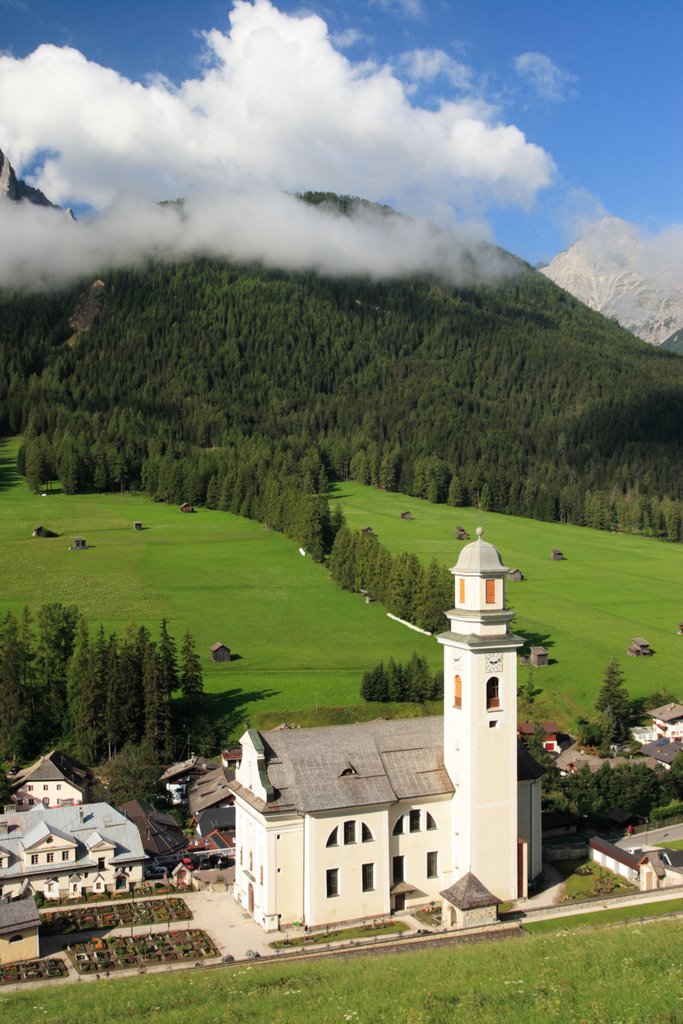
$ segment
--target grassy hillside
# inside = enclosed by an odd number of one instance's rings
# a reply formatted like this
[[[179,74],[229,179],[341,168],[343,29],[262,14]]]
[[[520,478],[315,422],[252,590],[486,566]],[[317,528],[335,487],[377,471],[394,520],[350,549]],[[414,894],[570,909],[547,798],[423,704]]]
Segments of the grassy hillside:
[[[154,503],[142,495],[33,495],[12,468],[17,442],[0,441],[0,614],[55,601],[77,604],[90,622],[121,633],[128,620],[147,625],[155,636],[164,616],[178,641],[187,627],[194,634],[203,662],[206,690],[215,695],[213,710],[245,716],[266,709],[293,709],[358,702],[361,675],[379,659],[392,655],[405,662],[416,649],[438,667],[441,653],[434,642],[389,620],[378,605],[366,606],[359,598],[341,591],[330,581],[324,568],[300,556],[294,543],[254,522],[227,513],[202,510],[193,515],[182,514],[175,506]],[[229,645],[239,658],[227,665],[213,665],[207,651],[217,639]],[[32,530],[41,523],[61,535],[55,539],[32,538]],[[69,551],[70,540],[81,534],[90,546],[85,552]],[[134,532],[133,521],[142,520],[144,531]]]
[[[349,525],[357,529],[370,524],[389,551],[413,550],[424,562],[434,557],[451,567],[463,543],[454,541],[455,524],[465,526],[474,540],[476,525],[483,524],[486,539],[499,547],[506,565],[521,568],[527,580],[507,585],[508,603],[518,614],[513,627],[531,641],[548,647],[551,663],[547,668],[531,670],[550,711],[570,720],[578,712],[591,710],[606,665],[615,655],[620,661],[632,696],[646,696],[665,686],[682,697],[683,637],[677,636],[678,622],[683,620],[683,597],[679,583],[683,577],[683,547],[654,540],[520,518],[441,506],[349,482],[337,486],[333,496],[342,504]],[[652,659],[628,658],[625,650],[633,636],[645,636],[655,653]],[[563,551],[566,561],[551,562],[550,551],[555,547]],[[399,515],[409,509],[415,518],[405,522]],[[520,669],[521,680],[528,670]]]
[[[64,985],[16,994],[0,993],[3,1018],[16,1024],[33,1024],[38,1020],[51,1024],[146,1024],[157,1019],[172,1024],[201,1021],[205,1024],[305,1024],[311,1022],[365,1024],[386,1021],[395,1024],[492,1024],[639,1024],[643,1021],[672,1022],[680,1020],[680,960],[678,940],[683,941],[683,924],[676,920],[660,924],[583,931],[549,938],[541,937],[391,956],[380,955],[354,960],[226,968],[211,973],[193,971],[79,985]]]
[[[388,620],[382,608],[336,588],[324,568],[299,555],[294,543],[250,520],[207,509],[185,516],[177,508],[134,495],[33,495],[12,470],[16,442],[2,442],[0,449],[0,612],[56,600],[78,604],[91,622],[119,632],[129,620],[147,624],[154,633],[164,615],[177,639],[188,627],[195,636],[204,662],[206,688],[213,696],[215,712],[234,711],[240,721],[261,712],[273,713],[276,722],[281,711],[356,704],[362,672],[389,655],[405,662],[415,649],[438,668],[442,652],[436,642]],[[647,696],[664,686],[679,694],[683,645],[676,628],[683,615],[683,547],[646,539],[487,513],[482,516],[486,539],[498,545],[507,565],[520,567],[528,579],[508,585],[508,601],[517,612],[515,628],[530,640],[548,647],[552,665],[532,671],[547,712],[570,723],[577,713],[590,711],[605,667],[613,655],[620,659],[632,696]],[[481,515],[472,509],[455,509],[349,482],[336,485],[331,498],[340,501],[351,527],[371,525],[390,551],[415,551],[426,563],[433,556],[451,567],[463,544],[454,540],[455,524],[464,525],[473,536]],[[240,656],[230,665],[213,665],[208,656],[209,645],[220,638]],[[656,653],[652,659],[628,659],[625,649],[633,636],[645,636]],[[53,541],[31,538],[32,529],[42,523],[63,535]],[[92,545],[86,552],[69,552],[70,539],[80,534]],[[550,561],[552,546],[564,551],[565,562]],[[147,527],[139,534],[131,528],[137,518]],[[405,508],[413,511],[413,520],[400,520]]]

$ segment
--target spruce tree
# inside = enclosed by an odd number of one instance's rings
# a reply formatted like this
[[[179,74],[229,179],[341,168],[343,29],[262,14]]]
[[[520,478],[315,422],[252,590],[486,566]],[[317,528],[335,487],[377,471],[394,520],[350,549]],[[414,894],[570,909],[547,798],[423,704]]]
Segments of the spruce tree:
[[[181,652],[181,686],[185,714],[191,723],[196,722],[202,711],[204,691],[203,686],[203,677],[200,659],[196,652],[195,642],[188,629],[184,636]]]
[[[600,713],[603,736],[605,743],[618,743],[627,739],[633,715],[633,704],[626,690],[623,674],[617,659],[613,658],[606,668],[603,682],[596,701],[595,708]]]

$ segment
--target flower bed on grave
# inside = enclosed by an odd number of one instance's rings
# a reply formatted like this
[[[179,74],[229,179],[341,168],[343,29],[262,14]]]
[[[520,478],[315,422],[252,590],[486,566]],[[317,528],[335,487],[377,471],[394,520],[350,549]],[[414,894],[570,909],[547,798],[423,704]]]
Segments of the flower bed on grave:
[[[98,938],[84,943],[77,943],[66,950],[78,973],[85,974],[102,971],[151,966],[174,962],[201,960],[219,955],[214,943],[204,931],[197,929],[183,931],[165,932],[154,932],[148,935],[118,936],[111,939]]]
[[[67,967],[61,959],[52,958],[38,960],[22,961],[16,963],[0,966],[0,985],[4,985],[67,976]]]
[[[112,929],[120,926],[162,923],[176,921],[191,920],[192,915],[185,901],[177,897],[141,902],[130,902],[114,906],[109,905],[95,908],[66,909],[44,913],[41,917],[41,935],[68,934],[82,931]]]

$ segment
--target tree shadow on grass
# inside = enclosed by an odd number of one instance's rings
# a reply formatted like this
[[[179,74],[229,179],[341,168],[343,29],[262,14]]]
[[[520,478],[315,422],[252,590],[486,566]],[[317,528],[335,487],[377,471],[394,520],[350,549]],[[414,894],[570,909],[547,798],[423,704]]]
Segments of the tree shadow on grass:
[[[220,719],[228,719],[233,727],[237,727],[243,724],[247,717],[247,707],[260,700],[264,700],[279,695],[280,691],[265,688],[259,691],[246,691],[236,688],[217,693],[206,693],[204,697],[204,706],[206,714],[210,721],[216,721]]]
[[[18,482],[20,478],[16,466],[16,459],[10,452],[9,444],[7,440],[0,439],[0,491],[4,491],[12,489]]]
[[[520,649],[519,654],[523,657],[529,657],[531,648],[540,646],[544,647],[549,651],[555,645],[549,634],[531,632],[523,629],[515,630],[525,641],[524,646]],[[550,657],[548,659],[548,665],[557,664],[557,660]]]

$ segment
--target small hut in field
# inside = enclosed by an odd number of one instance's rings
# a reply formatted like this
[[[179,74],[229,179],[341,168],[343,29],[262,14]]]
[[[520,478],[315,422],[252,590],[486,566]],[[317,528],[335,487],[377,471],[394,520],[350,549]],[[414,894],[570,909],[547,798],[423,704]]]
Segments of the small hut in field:
[[[87,546],[85,539],[81,537],[75,537],[72,544],[70,547],[70,550],[86,550]]]
[[[230,649],[225,646],[222,642],[216,642],[210,647],[211,655],[211,660],[214,662],[229,662],[231,659],[231,654]]]
[[[401,513],[401,519],[404,520],[410,520],[414,519],[410,511],[405,511]]]
[[[134,521],[133,526],[133,527],[135,531],[140,531],[143,529],[142,522],[140,521]]]
[[[508,570],[507,577],[508,581],[524,581],[525,577],[519,568],[512,568]]]
[[[192,505],[188,502],[183,502],[180,506],[180,511],[184,513],[193,513],[194,509]]]
[[[535,646],[530,648],[530,665],[537,667],[548,666],[548,652],[546,648],[542,646]]]
[[[648,642],[642,637],[632,638],[631,643],[627,649],[627,655],[635,657],[650,657],[653,653]]]
[[[564,556],[563,552],[558,549],[553,548],[551,551],[551,560],[559,561],[564,560]]]
[[[465,540],[469,540],[469,533],[464,527],[460,526],[456,526],[456,540],[464,541]]]

